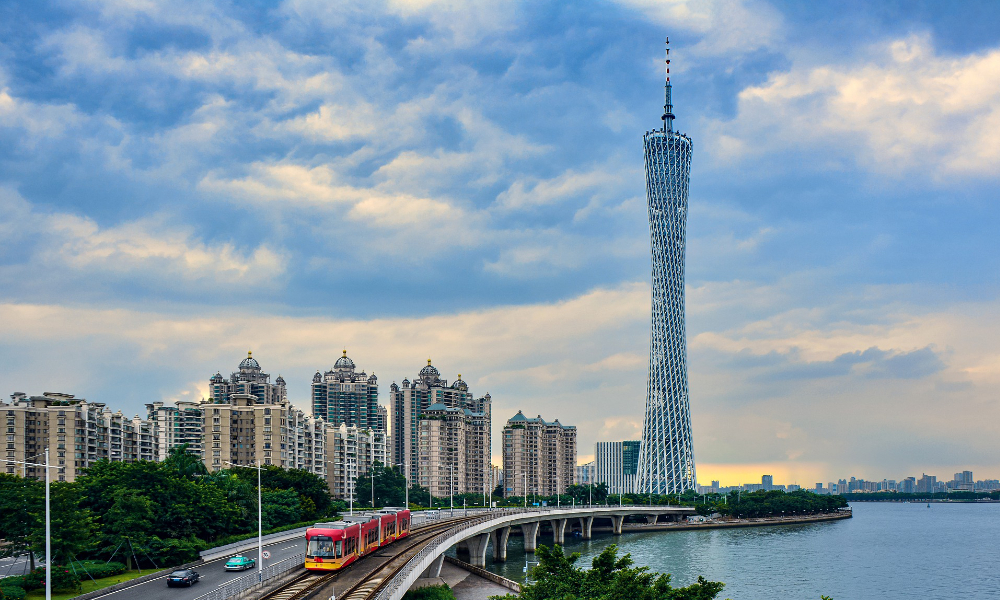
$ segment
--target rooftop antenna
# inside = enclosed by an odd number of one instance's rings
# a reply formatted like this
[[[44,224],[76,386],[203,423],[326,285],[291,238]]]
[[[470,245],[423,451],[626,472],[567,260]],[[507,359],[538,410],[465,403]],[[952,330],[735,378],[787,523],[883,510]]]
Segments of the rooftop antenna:
[[[670,70],[669,45],[669,38],[666,38],[665,42],[666,48],[665,71],[665,103],[663,116],[661,117],[664,122],[663,127],[663,133],[673,132],[672,122],[674,118],[672,111],[673,110],[671,95]]]

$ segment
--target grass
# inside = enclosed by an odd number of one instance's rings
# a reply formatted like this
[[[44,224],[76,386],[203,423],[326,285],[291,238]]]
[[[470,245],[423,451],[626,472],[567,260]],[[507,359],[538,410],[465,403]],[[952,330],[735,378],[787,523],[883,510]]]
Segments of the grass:
[[[142,573],[136,570],[129,571],[125,573],[108,577],[92,580],[88,577],[84,576],[85,578],[82,582],[82,590],[71,592],[54,592],[52,595],[52,600],[68,600],[79,595],[100,589],[156,572],[156,570],[150,569],[144,569]],[[26,593],[25,600],[45,600],[45,592],[43,588]]]

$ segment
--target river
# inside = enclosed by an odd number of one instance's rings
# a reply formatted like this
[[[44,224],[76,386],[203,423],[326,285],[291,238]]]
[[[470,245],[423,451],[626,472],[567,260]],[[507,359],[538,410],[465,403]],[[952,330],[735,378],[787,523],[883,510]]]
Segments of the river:
[[[727,584],[720,597],[736,600],[794,599],[819,600],[821,593],[837,600],[981,599],[1000,599],[1000,504],[981,504],[905,503],[853,503],[854,518],[831,522],[738,529],[612,534],[596,534],[590,541],[567,537],[566,552],[579,552],[585,566],[607,546],[616,542],[622,552],[630,552],[635,562],[654,571],[671,573],[674,586],[692,584],[698,575]],[[506,563],[492,563],[492,551],[487,556],[487,569],[522,582],[525,559],[521,537],[511,535]],[[552,542],[540,535],[540,543]]]

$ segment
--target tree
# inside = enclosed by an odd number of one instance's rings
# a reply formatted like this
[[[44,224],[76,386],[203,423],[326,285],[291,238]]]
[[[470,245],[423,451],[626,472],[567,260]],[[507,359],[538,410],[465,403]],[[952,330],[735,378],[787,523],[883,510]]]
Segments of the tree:
[[[296,523],[301,520],[300,497],[293,489],[277,490],[269,490],[265,489],[262,493],[262,514],[263,530]]]
[[[51,518],[51,537],[52,557],[46,557],[47,565],[69,564],[76,555],[92,547],[93,537],[97,524],[90,510],[81,506],[83,496],[79,484],[66,482],[54,482],[50,488]],[[38,520],[31,535],[33,549],[37,552],[45,552],[45,529],[43,520]]]
[[[357,477],[355,488],[355,502],[363,506],[371,506],[373,490],[372,479],[374,475],[374,506],[402,506],[405,501],[406,485],[406,478],[398,467],[387,467],[379,461],[375,461],[371,470]]]
[[[44,527],[42,522],[44,507],[44,483],[8,474],[0,474],[0,539],[5,541],[4,553],[17,556],[25,553],[29,554],[30,569],[35,569],[34,556],[30,551],[33,533],[39,526]]]
[[[616,545],[611,545],[592,561],[592,568],[587,570],[574,566],[580,556],[577,552],[567,557],[561,547],[540,546],[535,552],[540,564],[531,571],[536,583],[525,586],[519,596],[511,595],[496,597],[492,600],[664,600],[712,600],[722,591],[724,584],[699,577],[697,583],[683,588],[675,588],[670,585],[670,575],[653,573],[646,567],[634,567],[630,554],[618,558]]]

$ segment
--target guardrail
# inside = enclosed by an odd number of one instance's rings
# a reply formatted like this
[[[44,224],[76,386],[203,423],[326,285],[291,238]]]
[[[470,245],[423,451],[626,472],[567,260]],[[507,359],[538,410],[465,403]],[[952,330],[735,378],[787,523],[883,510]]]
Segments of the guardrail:
[[[203,561],[209,561],[229,554],[233,554],[245,550],[256,548],[258,545],[258,539],[254,537],[225,545],[208,549],[200,552],[199,555]],[[304,538],[305,533],[309,526],[299,528],[290,530],[266,535],[261,538],[261,542],[265,545],[271,543],[298,538]]]
[[[267,582],[276,577],[304,564],[304,554],[298,554],[274,563],[264,568],[261,572],[257,572],[238,578],[218,587],[210,592],[196,598],[195,600],[226,600],[245,592],[264,587]]]

